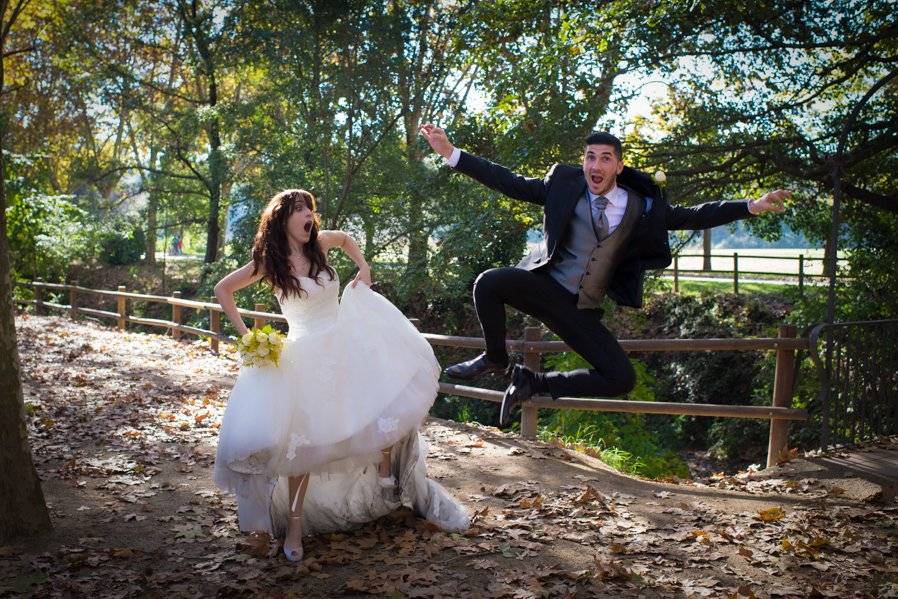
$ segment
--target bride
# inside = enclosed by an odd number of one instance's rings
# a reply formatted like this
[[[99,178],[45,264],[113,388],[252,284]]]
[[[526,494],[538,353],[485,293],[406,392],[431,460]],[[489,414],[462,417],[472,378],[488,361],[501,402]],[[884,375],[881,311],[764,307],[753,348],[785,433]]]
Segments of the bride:
[[[227,275],[215,286],[215,296],[240,336],[248,332],[235,304],[234,292],[261,280],[271,285],[290,327],[278,367],[243,367],[233,388],[221,426],[213,479],[220,489],[237,494],[239,529],[285,535],[283,550],[289,561],[302,560],[302,535],[352,528],[385,515],[403,503],[445,530],[465,530],[469,524],[468,512],[439,485],[426,477],[426,447],[417,429],[435,399],[440,368],[428,343],[391,303],[371,289],[371,271],[355,241],[343,231],[320,231],[313,194],[300,188],[276,193],[263,211],[254,242],[251,262]],[[342,248],[360,270],[338,301],[339,281],[325,257],[331,248]]]

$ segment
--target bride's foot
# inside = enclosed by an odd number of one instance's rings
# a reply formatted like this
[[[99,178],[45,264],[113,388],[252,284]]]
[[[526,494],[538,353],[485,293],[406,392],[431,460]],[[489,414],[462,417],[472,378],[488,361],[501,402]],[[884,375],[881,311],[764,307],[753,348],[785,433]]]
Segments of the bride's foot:
[[[287,559],[292,562],[298,562],[302,560],[304,551],[302,545],[301,516],[289,516],[287,531],[283,546],[283,551]]]

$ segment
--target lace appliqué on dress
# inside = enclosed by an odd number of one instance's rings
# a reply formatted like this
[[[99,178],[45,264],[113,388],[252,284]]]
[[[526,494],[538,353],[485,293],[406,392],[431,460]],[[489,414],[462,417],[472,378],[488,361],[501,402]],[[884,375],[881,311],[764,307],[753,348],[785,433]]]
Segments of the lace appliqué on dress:
[[[398,428],[399,421],[397,418],[387,417],[382,417],[378,419],[378,428],[381,433],[387,434],[395,432]]]
[[[310,440],[304,435],[296,433],[291,433],[290,440],[286,454],[286,458],[289,460],[295,459],[296,455],[296,448],[312,444]]]

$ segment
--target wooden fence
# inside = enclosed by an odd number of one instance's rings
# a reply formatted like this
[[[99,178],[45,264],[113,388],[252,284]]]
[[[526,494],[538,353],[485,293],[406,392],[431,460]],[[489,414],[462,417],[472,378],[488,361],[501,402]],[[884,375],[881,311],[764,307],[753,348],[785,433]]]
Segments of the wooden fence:
[[[733,292],[739,294],[740,276],[758,276],[796,279],[800,296],[803,295],[807,280],[822,280],[826,277],[821,268],[821,273],[808,272],[807,264],[814,262],[823,262],[825,258],[801,255],[794,256],[751,255],[734,252],[730,254],[710,254],[706,257],[704,254],[692,253],[674,255],[673,262],[664,272],[672,274],[675,294],[679,292],[680,275],[700,275],[719,274],[731,277]],[[740,260],[776,260],[797,263],[794,271],[764,271],[740,269]],[[699,268],[685,269],[680,267],[680,260],[685,258],[732,259],[732,269]],[[844,264],[845,258],[840,258],[838,262]]]
[[[796,370],[796,351],[810,349],[808,338],[797,338],[794,326],[781,326],[777,338],[711,339],[632,339],[619,341],[626,352],[698,352],[735,351],[776,351],[776,365],[771,406],[756,406],[633,401],[613,399],[535,397],[523,406],[521,417],[521,435],[527,438],[536,437],[539,408],[587,410],[613,412],[741,418],[769,420],[768,468],[782,461],[787,452],[789,422],[807,420],[806,410],[791,408]],[[93,317],[115,320],[120,330],[125,330],[128,323],[165,329],[177,340],[185,333],[208,338],[211,350],[218,353],[220,342],[234,340],[221,332],[221,307],[216,301],[206,302],[182,299],[177,291],[170,297],[127,292],[122,285],[116,291],[91,289],[72,284],[56,284],[37,281],[17,283],[34,290],[34,300],[16,300],[23,304],[33,304],[36,314],[45,314],[48,309],[67,311],[73,319],[80,314]],[[523,339],[506,341],[507,350],[522,353],[524,366],[539,369],[542,354],[571,351],[563,341],[542,341],[544,330],[538,327],[527,327]],[[503,393],[499,391],[441,382],[439,386],[440,393],[501,403]],[[482,338],[422,333],[431,345],[455,348],[482,349],[486,346]],[[129,302],[144,301],[171,305],[171,320],[137,317],[129,314]],[[254,326],[262,327],[267,321],[287,322],[282,315],[261,311],[262,305],[256,305],[256,310],[240,310],[242,317],[254,319]],[[115,312],[78,306],[78,298],[83,295],[104,296],[116,305]],[[183,324],[184,309],[209,311],[210,329],[203,329]],[[68,304],[46,301],[47,291],[68,297]]]

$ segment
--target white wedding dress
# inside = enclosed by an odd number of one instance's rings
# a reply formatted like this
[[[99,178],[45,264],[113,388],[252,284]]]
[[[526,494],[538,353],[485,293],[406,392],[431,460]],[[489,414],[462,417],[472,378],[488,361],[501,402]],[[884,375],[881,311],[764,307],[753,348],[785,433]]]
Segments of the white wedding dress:
[[[467,511],[437,483],[427,478],[425,459],[427,447],[417,430],[436,397],[440,369],[430,345],[395,306],[363,284],[347,287],[338,303],[339,283],[322,272],[320,285],[307,276],[300,279],[306,294],[278,300],[290,327],[278,367],[242,367],[221,423],[213,480],[220,489],[237,494],[239,529],[246,531],[266,531],[277,536],[285,531],[289,502],[286,477],[311,472],[303,510],[303,534],[311,534],[349,529],[381,517],[403,504],[445,530],[465,530],[470,522]],[[381,458],[380,450],[393,445],[393,470],[400,487],[394,498],[384,497],[378,482],[377,465]]]

